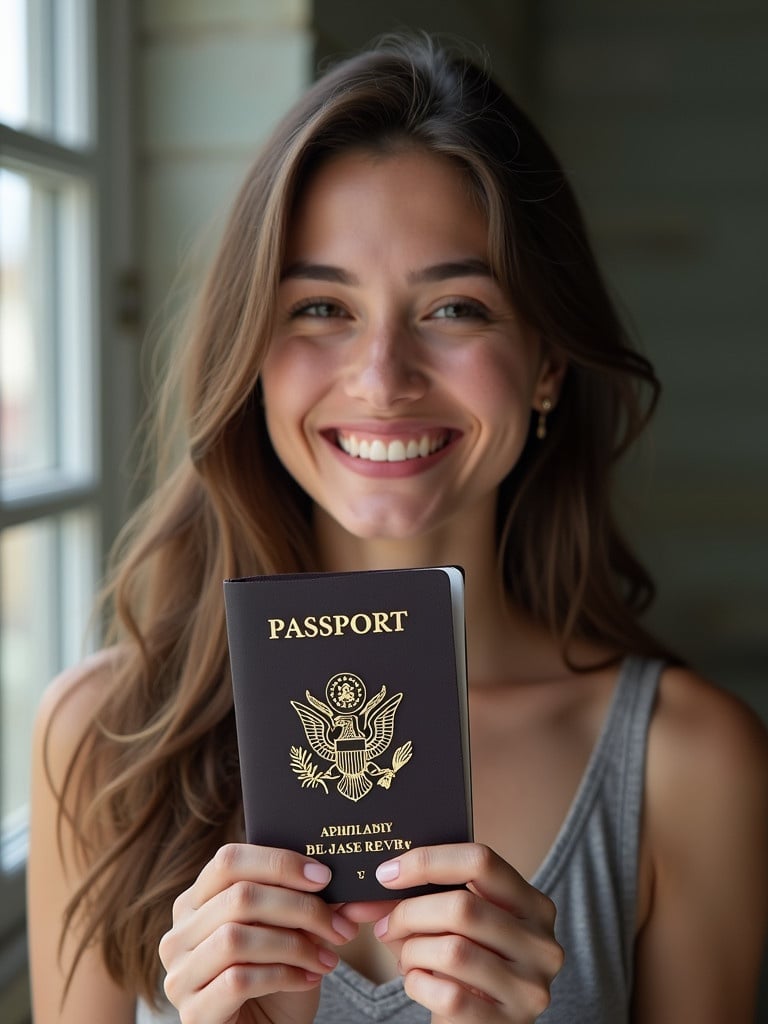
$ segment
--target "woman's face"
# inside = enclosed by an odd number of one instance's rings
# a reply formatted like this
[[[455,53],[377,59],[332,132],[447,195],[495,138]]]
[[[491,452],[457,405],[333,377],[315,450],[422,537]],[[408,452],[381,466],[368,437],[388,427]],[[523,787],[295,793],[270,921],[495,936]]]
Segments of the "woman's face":
[[[473,515],[495,503],[496,487],[518,460],[526,439],[531,411],[546,397],[555,397],[561,371],[544,354],[537,334],[522,321],[489,269],[487,224],[462,174],[449,160],[416,149],[383,156],[355,150],[324,163],[306,186],[292,219],[277,306],[277,324],[262,376],[266,420],[273,445],[282,463],[311,498],[347,531],[361,538],[413,538],[454,521],[466,529]]]

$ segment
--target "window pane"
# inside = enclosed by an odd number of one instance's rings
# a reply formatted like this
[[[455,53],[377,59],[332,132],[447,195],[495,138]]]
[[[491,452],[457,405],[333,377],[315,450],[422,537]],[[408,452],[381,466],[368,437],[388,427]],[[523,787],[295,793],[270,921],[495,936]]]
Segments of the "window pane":
[[[52,137],[65,145],[80,146],[87,143],[92,133],[88,83],[87,79],[91,46],[89,22],[92,0],[0,0],[0,120],[15,128]]]
[[[0,169],[0,471],[5,482],[31,478],[55,469],[82,476],[87,475],[93,463],[92,424],[92,340],[90,291],[87,286],[90,269],[90,212],[87,186],[65,177],[32,176]]]
[[[37,190],[33,200],[33,190],[28,180],[20,175],[0,170],[0,397],[2,412],[0,440],[2,444],[2,476],[8,478],[52,468],[55,464],[55,400],[52,349],[52,309],[44,297],[52,294],[51,253],[52,249],[53,197]]]
[[[27,75],[28,57],[28,32],[26,4],[24,0],[2,0],[0,7],[3,29],[0,45],[0,120],[14,127],[21,127],[29,121],[29,101]]]
[[[0,539],[0,692],[2,719],[0,774],[2,781],[2,831],[0,835],[1,868],[8,870],[16,865],[10,861],[23,858],[27,816],[31,733],[35,711],[46,683],[65,666],[81,658],[86,648],[86,629],[90,601],[94,584],[94,533],[91,516],[82,513],[61,518],[50,517],[5,530]]]

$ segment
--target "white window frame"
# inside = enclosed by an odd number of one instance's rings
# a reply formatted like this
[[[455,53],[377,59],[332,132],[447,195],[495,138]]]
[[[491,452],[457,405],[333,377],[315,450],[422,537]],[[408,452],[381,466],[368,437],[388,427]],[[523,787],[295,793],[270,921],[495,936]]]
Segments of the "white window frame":
[[[43,175],[75,177],[88,185],[92,197],[90,250],[91,254],[89,318],[95,340],[90,378],[95,391],[93,419],[87,444],[92,445],[91,473],[65,467],[38,478],[35,486],[6,482],[0,494],[0,531],[51,516],[89,509],[96,518],[98,538],[96,557],[101,564],[126,512],[129,501],[126,456],[139,414],[138,361],[139,314],[136,304],[137,233],[135,228],[133,63],[135,55],[135,10],[131,0],[91,0],[89,29],[92,39],[91,82],[93,142],[79,149],[31,132],[0,123],[0,166],[25,173],[40,171]],[[7,1024],[28,1021],[30,1013],[27,982],[25,900],[27,829],[23,823],[16,834],[4,838],[0,875],[0,1018]]]

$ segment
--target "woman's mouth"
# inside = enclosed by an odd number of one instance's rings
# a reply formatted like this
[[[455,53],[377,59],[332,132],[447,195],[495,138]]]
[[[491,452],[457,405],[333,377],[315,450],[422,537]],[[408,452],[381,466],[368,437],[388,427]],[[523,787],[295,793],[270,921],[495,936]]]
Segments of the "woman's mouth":
[[[366,461],[395,463],[423,459],[439,451],[446,446],[451,439],[452,431],[445,428],[408,436],[388,437],[336,430],[336,445],[349,456]]]

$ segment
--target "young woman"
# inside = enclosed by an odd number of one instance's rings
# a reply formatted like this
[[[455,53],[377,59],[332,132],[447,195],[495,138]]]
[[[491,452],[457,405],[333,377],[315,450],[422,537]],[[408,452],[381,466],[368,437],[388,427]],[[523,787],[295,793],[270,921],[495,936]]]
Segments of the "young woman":
[[[316,84],[278,127],[241,190],[171,384],[182,432],[160,431],[175,460],[124,540],[113,586],[113,645],[53,684],[41,708],[36,741],[30,861],[30,943],[36,1023],[182,1021],[187,1024],[382,1020],[476,1022],[748,1022],[752,1017],[766,914],[768,759],[764,730],[745,708],[677,663],[637,622],[653,588],[611,518],[609,486],[614,464],[648,418],[658,388],[651,366],[629,345],[606,295],[571,191],[555,158],[530,123],[483,71],[427,42],[398,41],[344,63]],[[221,584],[224,578],[263,572],[359,569],[448,563],[465,566],[476,843],[414,849],[379,867],[383,894],[428,881],[457,886],[437,895],[334,907],[321,900],[329,870],[311,857],[244,844]]]

